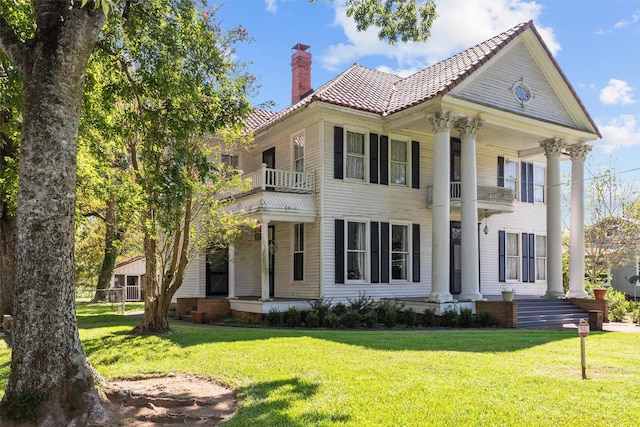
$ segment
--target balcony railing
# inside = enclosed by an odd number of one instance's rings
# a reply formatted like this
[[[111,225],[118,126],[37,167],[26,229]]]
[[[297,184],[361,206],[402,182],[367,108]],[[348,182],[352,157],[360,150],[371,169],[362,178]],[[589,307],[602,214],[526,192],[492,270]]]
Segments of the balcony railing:
[[[478,202],[483,202],[501,204],[512,204],[515,199],[515,194],[513,190],[509,188],[493,186],[485,186],[479,185],[477,188],[477,198]],[[461,201],[461,182],[451,182],[450,191],[450,201]],[[428,187],[427,202],[430,206],[433,202],[433,187]]]
[[[246,174],[241,178],[249,186],[242,192],[255,192],[256,190],[269,191],[278,191],[296,193],[310,194],[314,193],[315,187],[315,174],[312,172],[300,172],[267,168],[264,163],[260,169]]]

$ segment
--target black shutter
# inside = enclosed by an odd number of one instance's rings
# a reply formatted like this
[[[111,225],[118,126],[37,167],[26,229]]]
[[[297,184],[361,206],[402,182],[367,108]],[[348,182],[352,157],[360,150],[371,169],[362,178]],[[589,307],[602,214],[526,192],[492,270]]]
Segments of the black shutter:
[[[528,233],[522,233],[522,245],[521,243],[522,249],[522,282],[529,282],[529,253],[528,248],[529,250]]]
[[[536,263],[535,262],[535,234],[529,234],[529,267],[528,265],[529,271],[529,282],[535,282],[536,275],[535,270]]]
[[[506,260],[505,235],[505,231],[499,231],[499,282],[506,282]]]
[[[370,180],[369,178],[370,183],[378,183],[378,135],[371,132],[370,137],[370,165],[369,163],[370,171]]]
[[[412,141],[411,146],[411,156],[412,160],[411,173],[411,184],[412,188],[416,189],[420,189],[420,169],[419,146],[419,141]]]
[[[388,136],[382,135],[380,138],[380,145],[379,158],[380,162],[379,175],[379,183],[383,185],[388,185],[389,171],[389,159],[388,161],[389,147]]]
[[[528,200],[529,203],[534,203],[534,186],[533,167],[533,163],[527,163],[527,171],[528,179],[527,188],[529,197]]]
[[[498,172],[497,183],[498,187],[504,187],[504,182],[505,166],[504,157],[499,156],[498,159]]]
[[[334,179],[343,179],[343,171],[344,169],[343,164],[344,158],[343,154],[344,146],[344,131],[342,127],[335,126],[334,129]]]
[[[413,250],[412,258],[413,282],[420,282],[420,224],[412,224],[412,240],[413,238],[412,247],[413,245],[412,252]]]
[[[389,251],[390,231],[389,223],[381,222],[380,249],[381,258],[380,265],[381,274],[380,283],[389,283],[389,275],[390,255]]]
[[[526,202],[528,201],[527,190],[527,171],[526,162],[521,162],[521,200],[522,202]]]
[[[338,284],[338,283],[343,284],[345,283],[344,272],[344,243],[345,239],[344,234],[344,220],[336,219],[335,222],[335,283]]]
[[[380,279],[380,266],[379,233],[379,222],[371,222],[370,225],[371,247],[371,283],[379,283]]]

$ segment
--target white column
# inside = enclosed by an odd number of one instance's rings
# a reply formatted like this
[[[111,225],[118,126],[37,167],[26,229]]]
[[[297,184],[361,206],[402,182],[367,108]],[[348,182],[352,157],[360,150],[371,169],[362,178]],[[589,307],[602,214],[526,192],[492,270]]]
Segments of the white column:
[[[461,279],[461,294],[459,298],[462,301],[475,301],[483,299],[479,286],[479,249],[478,226],[477,191],[476,142],[477,133],[481,125],[481,121],[477,119],[462,118],[456,122],[455,127],[460,132],[461,146],[461,260],[462,264]]]
[[[584,209],[584,164],[587,154],[593,148],[585,144],[576,144],[568,147],[572,162],[571,175],[571,195],[570,218],[570,245],[569,290],[567,294],[567,298],[588,298],[589,296],[585,289],[585,246]]]
[[[450,127],[454,116],[449,112],[442,112],[430,117],[435,137],[434,147],[433,180],[432,225],[432,289],[429,299],[436,302],[447,302],[452,300],[452,296],[449,291],[450,281]]]
[[[562,278],[562,232],[561,209],[561,190],[560,167],[560,157],[561,151],[564,146],[564,142],[558,138],[553,138],[541,142],[540,145],[545,151],[547,162],[546,174],[547,178],[547,289],[546,298],[557,298],[564,297]]]
[[[270,300],[269,289],[269,242],[268,221],[261,222],[261,300],[266,301]]]
[[[228,248],[228,299],[236,299],[236,275],[235,252],[235,244],[230,244]]]

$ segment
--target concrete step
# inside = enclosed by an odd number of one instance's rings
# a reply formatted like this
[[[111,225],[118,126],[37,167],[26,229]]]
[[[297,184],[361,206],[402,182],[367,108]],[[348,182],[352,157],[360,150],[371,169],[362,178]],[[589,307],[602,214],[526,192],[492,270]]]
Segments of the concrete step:
[[[567,324],[573,324],[577,325],[580,319],[588,319],[588,313],[565,300],[560,299],[556,300],[538,299],[524,299],[518,301],[518,317],[517,324],[518,328],[532,328],[541,327],[548,328],[555,327],[560,328]]]

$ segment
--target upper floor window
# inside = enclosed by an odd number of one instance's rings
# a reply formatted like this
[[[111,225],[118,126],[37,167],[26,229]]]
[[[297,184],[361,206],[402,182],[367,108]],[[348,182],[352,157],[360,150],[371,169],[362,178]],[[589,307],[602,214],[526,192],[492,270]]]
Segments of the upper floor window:
[[[523,202],[534,203],[544,203],[545,199],[545,168],[530,162],[518,162],[509,160],[502,157],[498,157],[498,186],[512,189],[514,191],[516,198]]]
[[[514,192],[514,194],[517,194],[518,178],[518,163],[514,161],[505,160],[504,183],[504,187],[512,189]]]
[[[226,154],[222,154],[221,157],[221,162],[231,168],[233,168],[237,169],[239,165],[239,157],[238,155]]]
[[[540,166],[534,165],[534,201],[537,203],[544,203],[545,173],[545,168]]]
[[[294,135],[292,139],[293,145],[293,156],[294,170],[297,172],[304,172],[304,166],[305,144],[305,133],[299,133],[301,134]]]
[[[365,180],[365,134],[351,131],[346,131],[346,170],[345,168],[346,178],[360,180]]]
[[[407,142],[399,140],[391,139],[390,150],[390,182],[394,184],[405,185],[407,184],[407,171],[408,157]]]

